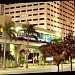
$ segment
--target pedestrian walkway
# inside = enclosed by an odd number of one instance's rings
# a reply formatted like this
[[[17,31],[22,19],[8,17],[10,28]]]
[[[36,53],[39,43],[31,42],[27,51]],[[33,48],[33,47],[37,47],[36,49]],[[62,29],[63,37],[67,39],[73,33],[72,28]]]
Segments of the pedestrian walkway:
[[[28,64],[28,68],[26,68],[26,64],[24,64],[23,67],[19,67],[21,66],[17,67],[7,68],[4,69],[6,70],[8,70],[15,69],[13,70],[17,69],[15,70],[20,69],[28,69],[37,68],[41,68],[49,66],[50,65],[43,65],[33,64],[35,65],[31,64]],[[3,70],[1,67],[0,70],[0,71]]]
[[[50,65],[40,65],[36,64],[32,65],[34,64],[29,64],[27,69],[24,64],[24,67],[11,68],[5,68],[5,69],[4,71],[1,67],[0,71],[0,75],[3,74],[16,74],[21,73],[19,74],[26,73],[30,73],[34,72],[32,73],[42,72],[48,71],[48,73],[50,69]],[[52,65],[51,64],[51,66],[52,66]],[[45,71],[44,70],[45,68]]]

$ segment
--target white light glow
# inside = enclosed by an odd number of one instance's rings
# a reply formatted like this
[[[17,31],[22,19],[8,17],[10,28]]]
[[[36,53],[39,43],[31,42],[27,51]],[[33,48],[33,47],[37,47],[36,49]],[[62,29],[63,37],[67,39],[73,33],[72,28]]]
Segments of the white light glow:
[[[53,57],[46,57],[46,61],[52,61],[53,59]]]
[[[61,34],[58,32],[56,32],[56,36],[59,36]]]
[[[20,27],[16,27],[16,30],[17,32],[23,28]]]

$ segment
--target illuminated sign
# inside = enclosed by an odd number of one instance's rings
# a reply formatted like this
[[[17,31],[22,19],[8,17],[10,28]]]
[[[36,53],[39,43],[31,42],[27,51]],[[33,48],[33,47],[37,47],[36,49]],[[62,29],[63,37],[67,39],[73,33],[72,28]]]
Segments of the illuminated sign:
[[[53,59],[53,57],[46,57],[46,61],[52,61]]]

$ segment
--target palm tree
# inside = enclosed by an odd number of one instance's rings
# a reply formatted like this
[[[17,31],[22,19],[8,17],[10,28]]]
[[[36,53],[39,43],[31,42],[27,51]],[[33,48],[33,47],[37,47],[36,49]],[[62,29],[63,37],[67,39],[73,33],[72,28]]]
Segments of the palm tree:
[[[12,21],[10,22],[5,22],[5,25],[0,27],[4,28],[3,29],[4,37],[5,40],[4,45],[4,54],[3,65],[3,69],[5,69],[5,60],[6,48],[6,41],[9,37],[10,40],[15,39],[16,39],[16,34],[15,36],[16,31],[14,29],[14,25],[16,24]]]
[[[25,33],[26,33],[28,38],[27,39],[27,56],[26,60],[27,58],[26,68],[28,68],[28,52],[29,40],[31,34],[35,39],[38,43],[38,41],[39,33],[36,31],[34,27],[35,27],[35,25],[31,25],[27,20],[27,23],[23,24],[22,27],[24,32],[24,36],[25,38]]]

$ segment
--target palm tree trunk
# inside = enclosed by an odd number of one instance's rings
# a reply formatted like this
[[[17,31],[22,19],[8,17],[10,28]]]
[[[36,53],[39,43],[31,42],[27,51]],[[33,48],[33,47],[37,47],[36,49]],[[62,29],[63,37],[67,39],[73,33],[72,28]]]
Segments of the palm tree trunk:
[[[72,71],[72,58],[73,57],[69,56],[70,66],[70,71]]]
[[[27,45],[27,53],[26,60],[27,60],[26,64],[26,68],[28,68],[28,51],[29,39],[29,35],[28,33]]]
[[[5,38],[4,49],[4,54],[3,65],[3,69],[5,69],[5,60],[6,48],[6,36],[4,36]]]
[[[59,63],[57,64],[58,66],[58,73],[59,71]]]
[[[33,51],[33,66],[34,64],[34,49]]]

